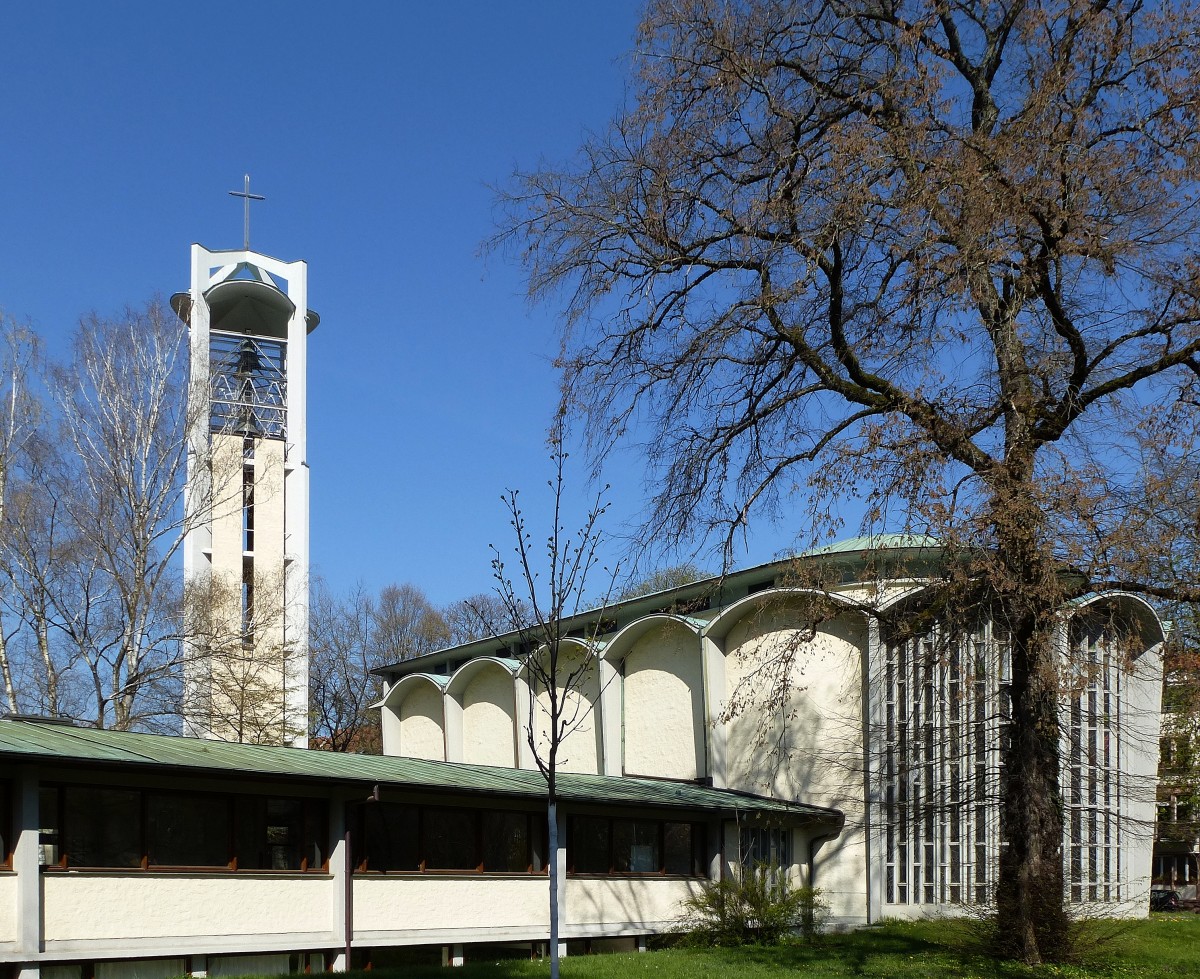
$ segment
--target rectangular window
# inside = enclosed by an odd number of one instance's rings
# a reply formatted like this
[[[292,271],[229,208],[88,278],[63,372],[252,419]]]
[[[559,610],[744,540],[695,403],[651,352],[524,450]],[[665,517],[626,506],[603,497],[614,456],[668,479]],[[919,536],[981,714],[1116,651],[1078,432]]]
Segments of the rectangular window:
[[[574,873],[587,874],[608,874],[612,868],[610,840],[610,822],[606,817],[576,816],[570,820],[570,831],[568,840],[569,854],[568,864]]]
[[[61,859],[61,789],[53,786],[39,787],[39,865],[44,866],[59,866]]]
[[[791,835],[789,830],[776,827],[755,827],[741,829],[740,840],[741,862],[746,867],[764,866],[776,868],[789,868],[792,862],[790,841]]]
[[[415,807],[386,802],[376,802],[360,807],[362,832],[356,835],[355,867],[364,871],[401,872],[417,872],[423,869],[419,844],[420,811]]]
[[[245,796],[237,798],[235,810],[236,824],[235,854],[237,869],[252,870],[306,871],[323,868],[327,833],[324,801],[295,798],[279,798]]]
[[[708,860],[704,825],[685,822],[589,816],[572,816],[568,826],[568,865],[572,874],[674,874],[690,876],[706,876]]]
[[[668,822],[664,824],[663,836],[664,842],[664,868],[666,873],[670,874],[694,876],[703,876],[706,871],[705,833],[703,824]]]
[[[423,810],[422,829],[422,853],[426,870],[477,870],[481,863],[479,848],[479,811],[467,809],[442,809],[431,808]]]
[[[484,812],[483,817],[483,852],[482,869],[486,872],[528,872],[534,870],[531,825],[531,815],[523,812]]]
[[[39,792],[41,865],[65,868],[188,868],[297,871],[325,869],[322,856],[327,838],[326,801],[318,799],[277,798],[230,794],[130,789],[72,785],[42,787]]]
[[[889,903],[938,904],[988,900],[988,863],[997,851],[999,762],[1009,723],[1007,685],[1010,681],[1011,665],[1004,634],[985,622],[966,635],[948,636],[939,629],[918,640],[890,641],[885,645],[881,776],[882,820],[886,855],[884,900]]]
[[[12,829],[13,795],[7,782],[0,781],[0,867],[11,867],[15,839]]]
[[[618,819],[613,821],[612,836],[613,868],[616,873],[657,873],[661,871],[659,840],[660,823],[656,821]]]
[[[68,867],[130,868],[143,866],[141,793],[135,790],[74,786],[68,786],[63,789],[62,859]]]
[[[254,468],[246,465],[243,469],[243,499],[242,503],[243,543],[243,551],[248,552],[253,552],[255,548],[254,543],[254,505]]]
[[[228,867],[231,857],[231,818],[229,797],[218,795],[148,793],[146,799],[146,850],[149,864],[155,866],[192,867]]]

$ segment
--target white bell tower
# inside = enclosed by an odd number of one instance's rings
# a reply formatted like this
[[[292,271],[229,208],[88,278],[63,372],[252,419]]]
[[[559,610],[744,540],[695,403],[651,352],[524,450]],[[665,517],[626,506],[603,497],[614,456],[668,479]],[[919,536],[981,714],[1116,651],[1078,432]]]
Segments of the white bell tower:
[[[191,249],[191,291],[172,296],[171,305],[190,330],[190,399],[199,415],[189,450],[187,499],[191,511],[184,543],[185,604],[188,610],[184,705],[184,734],[228,740],[308,746],[309,476],[306,452],[306,338],[320,320],[307,306],[307,265],[302,261],[287,263],[250,250],[211,251],[195,243]]]

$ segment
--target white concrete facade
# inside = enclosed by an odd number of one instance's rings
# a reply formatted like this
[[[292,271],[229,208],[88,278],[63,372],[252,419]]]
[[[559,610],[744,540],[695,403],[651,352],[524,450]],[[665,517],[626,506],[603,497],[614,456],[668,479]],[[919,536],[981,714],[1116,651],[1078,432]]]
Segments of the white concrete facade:
[[[571,656],[592,656],[596,681],[581,694],[595,705],[563,746],[568,770],[685,780],[837,809],[846,816],[837,838],[816,840],[797,830],[791,852],[792,871],[800,878],[810,868],[840,924],[858,925],[890,917],[926,916],[991,902],[1000,846],[997,777],[1006,672],[1003,646],[983,619],[976,632],[944,648],[934,639],[910,642],[910,654],[882,636],[874,610],[918,599],[929,584],[916,579],[846,583],[828,591],[786,585],[787,562],[734,575],[719,601],[688,611],[668,593],[604,612],[616,627],[590,646],[575,641]],[[1064,670],[1070,663],[1084,685],[1064,702],[1063,790],[1069,809],[1064,841],[1069,900],[1144,915],[1149,886],[1163,634],[1153,610],[1136,596],[1092,596],[1062,613]],[[511,724],[513,705],[534,703],[534,727],[544,718],[517,659],[505,658],[505,636],[390,667],[390,683],[382,703],[385,754],[464,761],[463,746],[489,742],[494,761],[513,756],[519,768],[535,767],[523,741],[531,720],[528,705]],[[491,715],[476,702],[463,711],[462,692],[485,660],[512,679],[486,688],[496,698]],[[898,655],[911,675],[919,653],[941,672],[940,685],[896,675]],[[1136,655],[1124,655],[1129,646],[1104,629],[1115,618],[1134,624]],[[969,782],[971,787],[956,806],[926,801]],[[927,726],[945,754],[916,742]],[[963,754],[968,748],[987,752],[978,765]],[[980,711],[978,724],[967,728],[969,712]],[[981,656],[977,668],[956,657]],[[913,700],[919,684],[930,704]],[[987,782],[973,782],[977,766]]]
[[[309,471],[307,460],[306,389],[307,335],[320,320],[307,306],[307,266],[303,261],[288,263],[249,250],[211,251],[197,244],[191,247],[191,291],[173,297],[172,306],[189,327],[191,367],[189,393],[198,414],[188,458],[188,528],[183,546],[185,581],[192,594],[205,593],[225,612],[213,615],[218,631],[232,636],[226,643],[192,643],[184,705],[186,734],[261,743],[307,744],[308,705]]]
[[[81,730],[31,721],[0,721],[0,837],[13,843],[9,863],[0,867],[0,967],[10,966],[25,979],[163,979],[184,973],[213,975],[347,967],[377,961],[392,947],[442,945],[451,961],[472,945],[496,943],[539,949],[549,934],[544,784],[537,773],[515,779],[500,767],[453,766],[116,732]],[[594,940],[634,939],[673,928],[685,898],[697,892],[704,877],[727,862],[724,847],[742,821],[769,813],[798,827],[838,828],[836,812],[783,805],[692,786],[685,799],[673,783],[643,779],[632,796],[609,780],[585,777],[559,804],[560,829],[570,848],[572,820],[583,819],[615,826],[688,829],[691,852],[673,866],[659,835],[659,860],[649,872],[577,867],[567,848],[559,850],[562,939],[574,948]],[[446,848],[417,862],[387,861],[374,842],[425,848],[426,838],[467,815],[474,827],[458,845],[484,847],[464,862]],[[523,826],[533,863],[503,864],[513,847],[513,826]],[[372,818],[415,817],[373,836]],[[294,817],[278,817],[278,805],[294,808]],[[411,825],[411,839],[396,831]]]

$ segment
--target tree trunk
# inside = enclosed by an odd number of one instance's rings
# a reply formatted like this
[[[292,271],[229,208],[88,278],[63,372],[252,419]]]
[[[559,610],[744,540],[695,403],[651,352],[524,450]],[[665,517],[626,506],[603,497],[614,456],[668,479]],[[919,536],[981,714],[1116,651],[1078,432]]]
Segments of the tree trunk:
[[[549,908],[550,912],[549,932],[550,954],[550,979],[559,979],[559,882],[558,859],[559,842],[558,837],[557,804],[552,792],[547,806],[548,830],[548,872],[550,892]]]
[[[995,501],[999,594],[995,616],[1007,631],[1011,659],[1010,714],[1001,758],[1000,863],[997,893],[997,952],[1033,964],[1063,960],[1069,951],[1069,921],[1065,906],[1062,842],[1064,822],[1060,778],[1060,651],[1056,642],[1063,591],[1057,564],[1042,542],[1044,517],[1035,499],[1025,489],[1032,477],[1032,463],[1027,464],[1010,483],[1001,483]]]
[[[7,644],[3,632],[2,624],[0,626],[0,676],[2,676],[6,708],[8,713],[17,713],[16,697],[10,662],[7,650]]]
[[[1050,635],[1023,623],[1021,634],[1012,636],[1013,669],[1011,735],[1003,762],[1000,885],[996,896],[1000,943],[1010,954],[1030,964],[1062,960],[1069,941],[1069,921],[1064,906],[1062,795],[1060,789],[1059,699],[1056,657]]]

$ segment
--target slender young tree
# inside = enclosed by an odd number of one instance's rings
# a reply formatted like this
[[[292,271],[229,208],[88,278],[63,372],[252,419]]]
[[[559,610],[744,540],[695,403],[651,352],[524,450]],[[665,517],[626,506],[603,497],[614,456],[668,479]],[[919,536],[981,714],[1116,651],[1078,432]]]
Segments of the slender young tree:
[[[520,248],[534,297],[566,297],[562,358],[564,403],[583,414],[600,455],[628,434],[644,434],[655,486],[652,532],[678,540],[716,532],[730,545],[752,516],[776,510],[798,490],[818,539],[858,503],[864,531],[903,530],[933,535],[962,557],[949,590],[959,608],[986,607],[1005,630],[1012,660],[1010,740],[1005,750],[1004,846],[996,895],[1003,952],[1033,963],[1067,955],[1059,714],[1064,670],[1055,640],[1064,601],[1110,584],[1148,594],[1196,594],[1196,582],[1160,580],[1162,536],[1143,535],[1131,514],[1153,510],[1160,487],[1124,465],[1125,451],[1147,437],[1180,458],[1195,458],[1200,379],[1200,217],[1200,117],[1193,106],[1200,69],[1200,14],[1192,4],[1027,0],[987,5],[936,0],[796,4],[782,0],[652,0],[640,30],[632,103],[567,166],[521,174],[506,199],[510,227],[497,239]]]
[[[523,674],[530,692],[525,734],[534,760],[547,785],[547,853],[549,892],[551,979],[559,976],[560,886],[558,859],[560,845],[557,806],[557,776],[562,767],[567,740],[585,726],[594,707],[586,688],[599,676],[590,635],[578,640],[566,637],[564,621],[590,607],[596,610],[595,630],[599,633],[618,570],[607,575],[607,589],[598,602],[588,589],[594,574],[600,570],[599,549],[604,540],[600,525],[608,505],[601,489],[575,534],[568,531],[563,513],[567,454],[561,424],[556,424],[550,442],[553,477],[549,482],[552,498],[552,521],[543,543],[535,539],[517,490],[508,490],[502,498],[514,532],[515,573],[511,573],[499,550],[493,546],[493,568],[497,595],[519,643]]]

